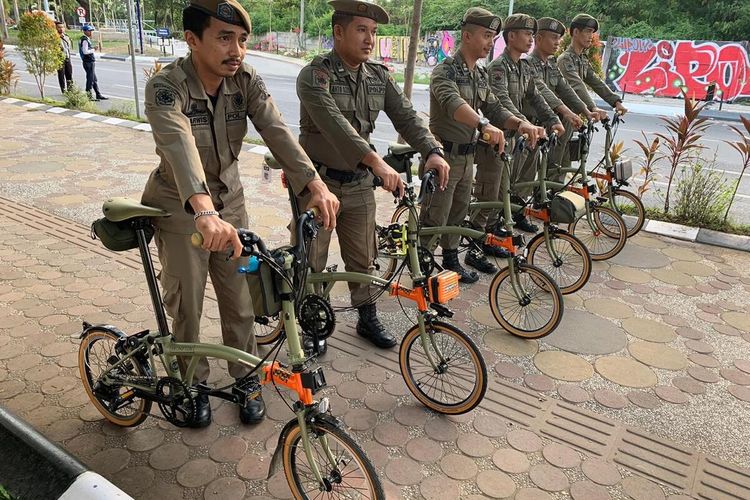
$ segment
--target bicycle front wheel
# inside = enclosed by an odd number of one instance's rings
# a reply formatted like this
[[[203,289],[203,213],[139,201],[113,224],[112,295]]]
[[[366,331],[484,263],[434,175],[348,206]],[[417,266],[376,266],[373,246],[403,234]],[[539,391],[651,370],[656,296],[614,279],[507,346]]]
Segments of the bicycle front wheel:
[[[322,420],[307,425],[308,437],[312,451],[311,455],[324,481],[324,485],[320,485],[314,474],[303,444],[303,431],[298,424],[290,429],[283,442],[283,464],[286,478],[295,499],[324,498],[385,499],[385,494],[374,467],[364,452],[354,440],[343,430]]]
[[[518,288],[514,287],[510,267],[503,268],[492,280],[489,291],[489,301],[492,314],[501,326],[513,335],[523,338],[532,339],[543,337],[551,333],[560,323],[563,313],[563,302],[562,295],[558,286],[547,273],[535,266],[527,264],[518,264],[513,266]]]
[[[455,415],[465,413],[475,408],[482,400],[487,388],[487,367],[477,345],[464,332],[449,324],[441,322],[432,322],[425,325],[426,332],[423,337],[418,324],[412,327],[405,336],[400,346],[399,363],[402,375],[410,391],[425,406],[438,413]]]
[[[623,249],[627,240],[627,229],[623,220],[617,212],[607,206],[592,206],[590,214],[593,225],[589,222],[587,213],[582,214],[569,226],[569,232],[578,238],[588,249],[592,259],[596,261],[606,260],[615,256]]]
[[[566,232],[550,232],[547,236],[554,255],[550,253],[544,233],[537,234],[528,245],[528,253],[527,257],[529,264],[537,266],[548,274],[558,285],[563,295],[576,292],[586,284],[591,274],[591,256],[584,244],[575,237]]]
[[[645,208],[640,198],[635,194],[626,190],[616,188],[612,194],[612,198],[609,198],[609,206],[622,216],[627,229],[627,237],[630,238],[639,232],[642,228],[645,222]]]
[[[125,382],[116,384],[106,384],[102,377],[108,372],[111,378],[127,379],[131,377],[143,380],[147,379],[152,375],[148,365],[132,357],[114,369],[111,368],[122,359],[116,349],[119,337],[110,331],[103,329],[93,329],[86,334],[80,343],[78,360],[80,376],[86,393],[93,404],[102,415],[113,424],[124,427],[137,426],[146,419],[151,408],[152,402],[136,395],[136,391]]]

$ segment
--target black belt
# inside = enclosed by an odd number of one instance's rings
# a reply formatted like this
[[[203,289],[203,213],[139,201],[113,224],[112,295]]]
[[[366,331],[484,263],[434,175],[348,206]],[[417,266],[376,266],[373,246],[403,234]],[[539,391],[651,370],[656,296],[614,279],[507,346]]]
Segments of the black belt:
[[[354,171],[349,171],[337,170],[317,162],[313,162],[313,164],[320,175],[343,184],[350,183],[361,179],[367,176],[367,170],[361,169]]]
[[[460,144],[455,143],[448,141],[442,141],[443,146],[445,151],[455,155],[468,155],[473,153],[476,149],[476,143]]]

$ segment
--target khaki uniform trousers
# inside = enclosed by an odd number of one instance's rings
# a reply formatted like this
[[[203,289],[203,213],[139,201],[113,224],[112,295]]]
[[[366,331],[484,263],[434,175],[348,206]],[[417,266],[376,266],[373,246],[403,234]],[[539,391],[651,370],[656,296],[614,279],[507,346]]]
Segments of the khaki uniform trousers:
[[[340,205],[335,228],[338,237],[341,254],[347,272],[371,273],[376,255],[376,240],[375,236],[376,220],[376,205],[373,187],[373,176],[369,174],[361,179],[348,183],[334,181],[324,176],[321,176],[330,191],[339,199]],[[310,266],[314,273],[324,271],[327,261],[332,233],[321,229],[316,239],[312,241],[310,252]],[[351,304],[356,307],[368,303],[379,288],[358,283],[348,283],[351,294]],[[301,210],[308,205],[309,195],[298,199]]]
[[[576,130],[573,124],[566,120],[564,123],[565,131],[563,135],[559,138],[556,146],[550,153],[550,161],[549,165],[558,165],[564,168],[570,168],[571,163],[568,144],[573,135]],[[548,174],[549,179],[556,182],[563,182],[565,175],[564,174],[551,170]]]
[[[502,200],[502,194],[501,189],[503,177],[506,172],[503,162],[500,158],[500,155],[495,152],[493,147],[479,144],[476,154],[476,180],[474,188],[474,195],[478,202],[492,202]],[[480,228],[490,233],[499,219],[500,210],[480,210],[474,220],[474,221]]]
[[[531,195],[534,189],[533,186],[515,187],[516,183],[531,182],[535,180],[537,172],[537,156],[525,148],[523,152],[513,159],[511,186],[511,191],[516,195],[524,199]]]
[[[446,154],[446,160],[450,167],[449,181],[445,191],[436,190],[432,195],[428,195],[423,202],[421,213],[421,224],[425,226],[460,226],[466,218],[471,197],[471,192],[473,180],[473,173],[474,153],[468,155]],[[441,235],[440,240],[440,246],[445,250],[457,250],[460,240],[460,235]],[[428,236],[421,239],[422,244],[426,245],[432,237]]]
[[[207,278],[210,273],[218,304],[223,344],[256,355],[257,349],[254,333],[254,312],[247,277],[237,272],[239,266],[245,259],[227,261],[226,254],[208,252],[192,246],[190,235],[180,234],[157,230],[155,237],[162,269],[160,276],[165,308],[172,320],[172,333],[179,342],[200,342],[200,324]],[[210,370],[206,358],[201,358],[196,369],[194,382],[207,381]],[[249,367],[229,362],[229,374],[236,379],[249,374]],[[178,358],[182,373],[187,369],[187,359]],[[245,213],[243,226],[247,227],[247,217]]]

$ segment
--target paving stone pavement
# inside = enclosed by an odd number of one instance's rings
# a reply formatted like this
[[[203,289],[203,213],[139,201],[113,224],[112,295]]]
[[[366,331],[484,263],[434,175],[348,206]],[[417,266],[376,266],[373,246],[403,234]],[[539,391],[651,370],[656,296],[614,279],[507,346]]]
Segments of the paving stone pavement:
[[[373,352],[352,333],[354,314],[343,313],[329,353],[321,359],[331,386],[325,390],[335,410],[370,455],[393,498],[678,498],[682,495],[709,498],[743,498],[750,493],[750,429],[746,426],[750,394],[750,254],[647,235],[637,235],[612,261],[595,263],[591,281],[579,293],[565,297],[565,316],[559,329],[544,339],[527,341],[508,336],[492,319],[487,307],[487,276],[451,304],[456,313],[452,322],[471,335],[481,347],[491,373],[490,390],[480,408],[465,416],[444,417],[428,413],[410,396],[398,372],[395,353]],[[290,495],[282,475],[264,479],[278,432],[291,414],[274,390],[264,390],[270,417],[256,428],[240,426],[235,407],[213,401],[214,423],[204,430],[182,430],[152,417],[134,429],[121,429],[104,422],[87,400],[78,379],[77,349],[81,320],[112,323],[130,333],[154,326],[147,291],[134,253],[110,253],[87,238],[87,225],[99,215],[102,200],[115,194],[138,197],[146,177],[156,163],[152,139],[147,133],[0,104],[3,120],[0,130],[0,185],[2,198],[0,256],[0,402],[136,498],[284,498]],[[247,153],[240,161],[253,229],[274,245],[287,239],[285,192],[276,181],[262,182],[259,156]],[[410,325],[396,301],[382,299],[379,306],[389,327],[400,334]],[[204,340],[219,342],[218,312],[214,300],[206,304]],[[379,197],[379,218],[386,221],[393,204],[386,194]],[[210,382],[226,382],[225,368],[214,363]],[[334,300],[345,301],[346,286],[334,290]],[[331,259],[340,261],[335,243]]]

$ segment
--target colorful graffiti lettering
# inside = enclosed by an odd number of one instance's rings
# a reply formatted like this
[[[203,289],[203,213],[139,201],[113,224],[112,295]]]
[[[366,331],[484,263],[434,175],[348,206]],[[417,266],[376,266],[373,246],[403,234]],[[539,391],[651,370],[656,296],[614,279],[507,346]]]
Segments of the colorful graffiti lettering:
[[[612,38],[608,40],[609,54],[606,72],[607,83],[617,91],[638,94],[651,94],[659,96],[680,97],[683,89],[688,97],[705,100],[708,86],[713,83],[724,100],[732,101],[740,97],[750,97],[750,71],[749,42],[678,41]]]

